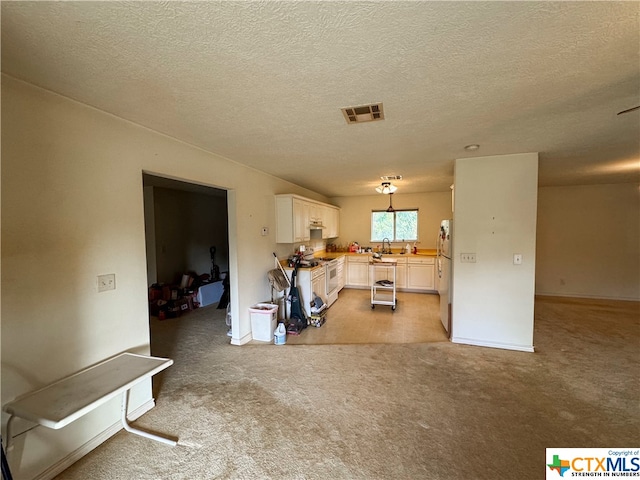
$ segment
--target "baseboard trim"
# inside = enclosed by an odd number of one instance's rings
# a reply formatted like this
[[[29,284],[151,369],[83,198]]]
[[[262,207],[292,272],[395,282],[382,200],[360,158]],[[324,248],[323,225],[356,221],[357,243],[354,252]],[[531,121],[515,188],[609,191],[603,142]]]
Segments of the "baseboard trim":
[[[477,340],[460,337],[452,337],[451,339],[452,343],[463,344],[475,346],[494,348],[527,352],[530,353],[534,353],[535,351],[533,345],[529,346],[523,345],[511,344],[492,342],[488,342]]]
[[[404,287],[397,287],[396,290],[397,292],[410,293],[429,294],[434,295],[438,295],[437,289],[420,289]],[[349,285],[345,285],[344,289],[371,290],[371,286],[358,286],[354,285],[350,286]]]
[[[250,331],[249,333],[239,339],[232,338],[230,343],[233,345],[243,345],[249,342],[253,339],[252,334]]]
[[[51,480],[103,443],[122,429],[122,422],[119,420],[80,447],[36,476],[33,480]],[[155,400],[152,398],[131,412],[126,416],[130,420],[135,420],[150,410],[155,406]]]
[[[613,296],[608,296],[567,293],[536,292],[534,297],[563,297],[580,299],[597,300],[606,300],[625,301],[640,302],[640,298],[625,297]]]

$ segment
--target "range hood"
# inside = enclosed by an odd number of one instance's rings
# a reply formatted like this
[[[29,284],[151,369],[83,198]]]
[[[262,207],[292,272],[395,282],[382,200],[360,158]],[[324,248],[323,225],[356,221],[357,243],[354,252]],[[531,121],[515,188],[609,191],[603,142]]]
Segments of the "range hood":
[[[320,230],[326,228],[322,223],[321,221],[311,221],[310,226],[310,230]]]

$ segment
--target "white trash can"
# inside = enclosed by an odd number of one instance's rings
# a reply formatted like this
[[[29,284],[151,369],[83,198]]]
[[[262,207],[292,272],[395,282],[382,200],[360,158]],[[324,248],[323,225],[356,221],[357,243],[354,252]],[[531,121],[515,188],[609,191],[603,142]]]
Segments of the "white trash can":
[[[251,320],[252,336],[253,340],[272,342],[273,340],[273,333],[277,325],[277,317],[278,305],[267,303],[259,303],[249,308]]]

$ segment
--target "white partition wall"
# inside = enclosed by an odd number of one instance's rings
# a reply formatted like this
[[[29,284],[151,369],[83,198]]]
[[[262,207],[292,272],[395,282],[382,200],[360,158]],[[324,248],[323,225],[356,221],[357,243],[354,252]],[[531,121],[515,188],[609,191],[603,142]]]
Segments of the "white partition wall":
[[[533,351],[534,299],[538,153],[526,153],[510,155],[457,159],[455,165],[454,255],[453,262],[452,342],[525,351]],[[475,254],[475,263],[463,261],[463,254]],[[514,254],[521,254],[522,264],[514,264]]]

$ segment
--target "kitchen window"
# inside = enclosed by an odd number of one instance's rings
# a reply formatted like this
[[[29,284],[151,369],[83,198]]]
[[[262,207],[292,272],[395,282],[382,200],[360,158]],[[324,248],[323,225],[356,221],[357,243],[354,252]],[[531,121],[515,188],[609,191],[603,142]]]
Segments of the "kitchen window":
[[[386,238],[393,242],[418,241],[418,209],[411,209],[409,210],[397,210],[393,212],[388,212],[383,210],[377,211],[372,211],[371,222],[371,242],[380,242]]]

